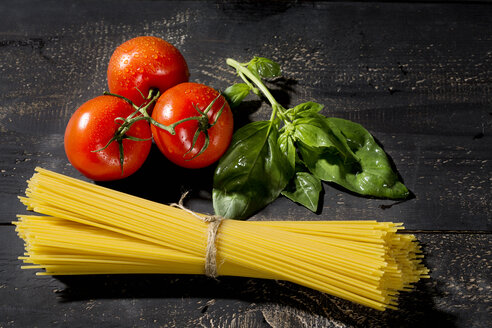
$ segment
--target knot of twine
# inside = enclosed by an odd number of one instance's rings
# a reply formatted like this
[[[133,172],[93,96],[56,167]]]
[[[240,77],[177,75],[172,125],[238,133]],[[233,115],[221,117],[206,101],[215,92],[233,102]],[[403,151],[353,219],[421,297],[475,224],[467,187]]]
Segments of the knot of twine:
[[[181,197],[178,203],[173,203],[169,205],[173,207],[179,208],[194,216],[204,222],[208,223],[207,240],[205,260],[205,275],[209,277],[215,278],[218,276],[217,261],[217,256],[216,239],[218,230],[220,225],[224,219],[223,217],[214,215],[208,215],[204,216],[197,213],[187,208],[182,204],[188,193],[189,192],[185,192]]]

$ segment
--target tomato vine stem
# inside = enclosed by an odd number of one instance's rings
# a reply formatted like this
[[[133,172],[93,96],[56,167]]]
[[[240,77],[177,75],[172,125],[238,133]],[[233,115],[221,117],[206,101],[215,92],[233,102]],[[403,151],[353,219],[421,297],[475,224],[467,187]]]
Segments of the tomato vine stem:
[[[202,132],[205,136],[205,140],[204,144],[198,153],[188,160],[192,160],[204,152],[208,147],[210,140],[208,130],[216,124],[224,108],[225,102],[217,113],[212,123],[209,122],[208,113],[212,108],[216,101],[220,98],[220,94],[212,101],[208,104],[204,111],[200,110],[195,103],[193,106],[199,115],[182,119],[170,125],[165,125],[158,122],[148,114],[148,110],[159,98],[161,94],[158,89],[150,89],[147,98],[139,91],[147,101],[143,106],[137,106],[129,99],[121,95],[108,92],[104,92],[103,95],[113,96],[124,100],[136,110],[126,118],[118,117],[114,120],[119,126],[112,137],[105,146],[91,152],[98,152],[108,148],[115,141],[118,143],[120,159],[121,172],[123,173],[124,157],[123,140],[126,139],[134,141],[146,141],[153,138],[143,139],[134,137],[127,134],[133,124],[139,121],[144,120],[151,124],[173,135],[177,134],[175,128],[180,124],[185,122],[194,120],[198,121],[198,126],[193,139],[191,147],[184,155],[189,154],[194,148],[199,137]]]
[[[220,97],[220,93],[215,99],[210,102],[204,111],[201,111],[198,106],[194,105],[193,106],[200,116],[194,117],[187,119],[182,120],[175,123],[176,125],[180,123],[185,120],[196,119],[198,122],[198,126],[193,138],[192,144],[187,152],[183,156],[189,154],[194,148],[200,134],[203,133],[205,137],[204,144],[198,153],[191,158],[186,160],[188,161],[193,159],[202,154],[208,147],[210,140],[208,130],[216,124],[222,113],[225,106],[225,102],[215,116],[213,123],[209,123],[208,113],[212,108],[215,103]]]
[[[129,103],[131,107],[135,109],[130,115],[125,118],[121,117],[118,117],[114,120],[119,126],[112,137],[105,146],[91,152],[97,152],[105,150],[115,141],[118,143],[119,153],[119,158],[121,170],[121,174],[123,174],[124,164],[124,155],[123,140],[127,139],[133,141],[147,141],[153,138],[143,139],[134,137],[127,134],[133,124],[144,119],[151,124],[152,119],[148,113],[148,109],[157,101],[160,96],[160,91],[157,89],[150,89],[147,98],[139,91],[147,101],[144,106],[137,106],[129,99],[121,95],[108,92],[104,92],[103,95],[111,96],[119,98]]]

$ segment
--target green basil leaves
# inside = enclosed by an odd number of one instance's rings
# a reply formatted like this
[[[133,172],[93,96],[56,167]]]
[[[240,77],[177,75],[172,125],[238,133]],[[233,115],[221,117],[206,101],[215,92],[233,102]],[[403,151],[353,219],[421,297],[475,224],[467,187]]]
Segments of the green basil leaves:
[[[405,198],[409,195],[409,191],[399,180],[397,175],[393,170],[390,162],[385,152],[376,142],[369,132],[359,124],[346,120],[338,118],[325,118],[331,123],[333,127],[339,130],[346,139],[358,162],[344,162],[336,152],[323,156],[319,150],[313,153],[317,158],[314,162],[312,158],[306,161],[306,164],[315,175],[323,180],[337,183],[349,190],[359,194],[384,198],[399,199]]]
[[[254,74],[258,77],[263,78],[272,78],[280,76],[281,72],[280,65],[273,61],[269,59],[261,57],[254,57],[247,65],[248,70]]]
[[[234,135],[228,150],[220,160],[214,176],[213,202],[215,213],[226,218],[247,218],[277,198],[288,183],[293,172],[278,144],[278,125],[270,121],[259,121],[248,124],[237,131]]]
[[[321,180],[315,176],[307,172],[299,171],[301,172],[296,172],[295,176],[291,180],[286,188],[282,191],[282,195],[287,197],[293,201],[301,204],[312,211],[316,212],[318,208],[319,197],[322,187]]]
[[[223,93],[224,96],[227,100],[232,109],[238,106],[250,92],[250,86],[244,83],[237,83],[227,88]]]
[[[225,93],[232,106],[236,106],[251,92],[262,95],[271,103],[272,113],[270,120],[250,123],[237,131],[226,154],[221,159],[214,174],[213,200],[215,213],[226,218],[241,219],[247,218],[276,199],[281,194],[313,211],[317,211],[323,181],[337,184],[346,189],[357,194],[384,198],[401,199],[409,195],[408,189],[400,181],[383,149],[379,146],[369,132],[359,124],[343,119],[323,116],[320,112],[324,106],[314,102],[305,102],[287,110],[277,102],[261,79],[280,76],[280,66],[271,60],[255,56],[250,62],[242,64],[232,59],[227,59],[227,64],[234,68],[245,83],[236,84],[226,89]]]

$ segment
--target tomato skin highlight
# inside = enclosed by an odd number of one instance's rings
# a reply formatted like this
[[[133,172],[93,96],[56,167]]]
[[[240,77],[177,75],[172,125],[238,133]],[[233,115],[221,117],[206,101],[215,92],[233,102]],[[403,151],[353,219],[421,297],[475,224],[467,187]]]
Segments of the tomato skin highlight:
[[[201,168],[211,165],[222,156],[229,146],[233,132],[233,117],[230,107],[224,97],[220,96],[207,114],[210,125],[217,119],[216,124],[208,129],[209,139],[209,144],[205,151],[197,156],[205,142],[205,134],[201,132],[192,150],[188,153],[193,143],[193,139],[199,125],[197,120],[186,121],[177,125],[175,129],[177,134],[173,135],[153,125],[151,127],[153,137],[156,144],[160,150],[169,160],[178,165],[187,168]],[[198,83],[182,83],[168,90],[161,95],[154,108],[152,118],[158,122],[168,126],[183,119],[200,115],[194,107],[195,105],[203,112],[211,102],[219,96],[218,92],[212,88]],[[217,115],[223,105],[224,107],[218,119]]]
[[[162,93],[169,88],[180,83],[189,81],[189,72],[187,64],[184,58],[178,49],[163,39],[151,36],[141,36],[129,40],[118,46],[112,55],[109,62],[107,73],[109,92],[123,96],[129,99],[138,106],[142,105],[145,101],[140,92],[146,97],[151,88],[157,88]]]
[[[134,141],[126,139],[122,141],[124,155],[123,172],[120,163],[120,155],[119,146],[117,141],[112,142],[106,149],[102,150],[114,135],[119,126],[114,120],[119,117],[125,118],[135,111],[130,104],[124,100],[113,96],[99,96],[88,101],[78,108],[69,120],[65,131],[64,140],[65,152],[70,162],[77,170],[90,179],[98,181],[104,181],[121,179],[129,176],[139,169],[149,154],[152,144],[150,126],[146,121],[137,121],[131,126],[126,135],[142,139],[150,139],[143,141]]]

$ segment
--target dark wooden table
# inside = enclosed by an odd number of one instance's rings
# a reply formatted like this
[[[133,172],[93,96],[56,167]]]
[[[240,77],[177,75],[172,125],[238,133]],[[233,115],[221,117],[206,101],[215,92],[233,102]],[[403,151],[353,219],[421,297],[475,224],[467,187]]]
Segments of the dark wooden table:
[[[427,2],[405,3],[316,2],[162,1],[1,1],[0,10],[0,327],[379,327],[490,327],[491,321],[492,115],[492,6],[486,3]],[[321,213],[315,214],[281,197],[252,219],[373,219],[399,221],[416,234],[424,247],[432,278],[419,284],[414,292],[401,297],[401,310],[382,313],[288,283],[238,278],[210,279],[198,276],[103,276],[60,278],[36,277],[33,271],[21,270],[17,258],[24,250],[10,222],[26,210],[17,200],[37,165],[72,176],[83,178],[67,161],[63,148],[64,128],[75,108],[106,90],[106,68],[111,52],[123,41],[139,35],[158,35],[177,46],[187,59],[191,72],[191,80],[223,89],[237,80],[225,63],[227,56],[245,61],[255,55],[272,58],[282,65],[287,84],[279,96],[285,106],[311,100],[325,104],[324,114],[350,119],[363,125],[381,142],[414,197],[402,203],[356,196],[326,184]],[[211,169],[189,172],[170,165],[154,148],[148,161],[137,175],[107,186],[164,203],[175,202],[183,190],[193,191],[186,205],[196,210],[211,212]],[[237,122],[269,118],[268,108],[252,98],[235,113]],[[169,176],[180,176],[179,180],[169,184]]]

